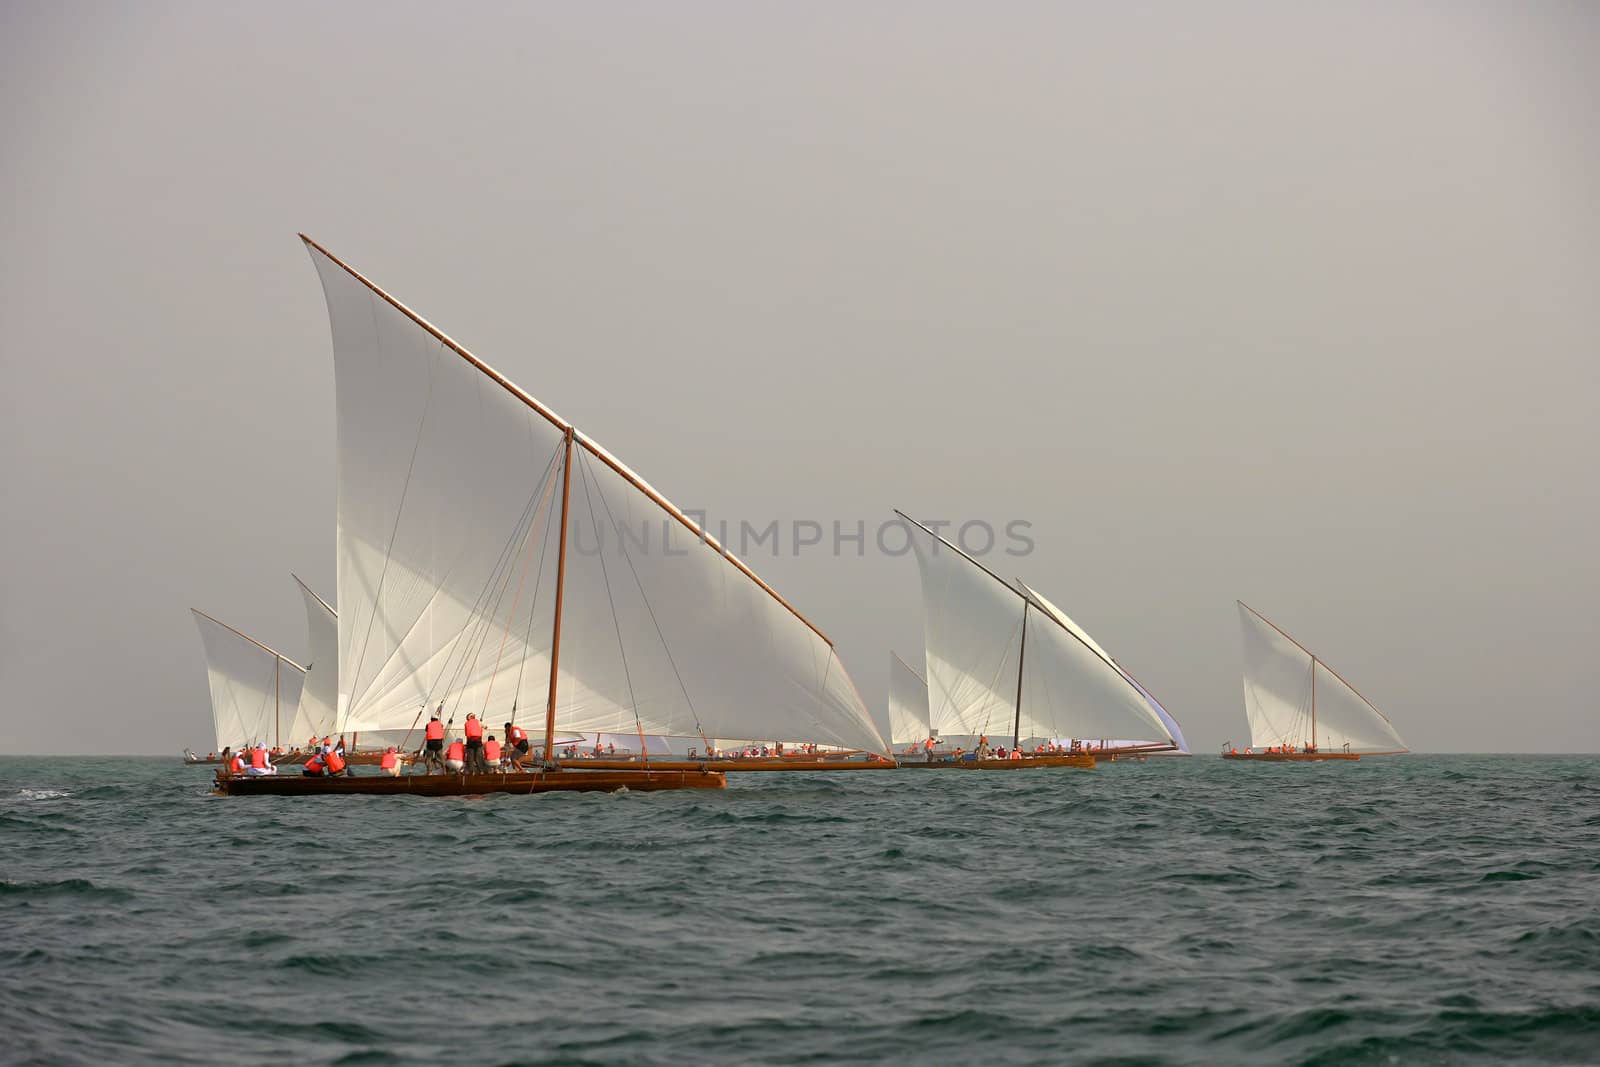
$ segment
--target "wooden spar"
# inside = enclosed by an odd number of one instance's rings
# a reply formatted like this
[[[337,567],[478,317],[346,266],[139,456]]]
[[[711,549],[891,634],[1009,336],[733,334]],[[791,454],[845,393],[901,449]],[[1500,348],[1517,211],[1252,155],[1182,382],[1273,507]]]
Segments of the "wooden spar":
[[[1013,740],[1013,749],[1020,746],[1020,723],[1021,703],[1023,687],[1023,675],[1026,640],[1026,623],[1029,604],[1025,599],[1019,648],[1019,662]]]
[[[560,518],[561,524],[558,553],[551,660],[544,746],[544,758],[547,763],[553,761],[559,659],[568,534],[568,524],[574,431],[569,425],[565,432],[562,497]]]
[[[212,623],[225,629],[269,654],[282,660],[301,672],[305,673],[307,668],[258,640],[198,609],[191,608],[191,612]]]
[[[571,434],[575,428],[505,376],[467,350],[419,315],[305,234],[301,233],[299,238],[308,246],[329,260],[434,338],[523,402],[557,428]],[[586,449],[655,503],[764,590],[832,648],[832,640],[734,555],[726,551],[721,544],[641,478],[586,435],[578,434],[578,439]]]

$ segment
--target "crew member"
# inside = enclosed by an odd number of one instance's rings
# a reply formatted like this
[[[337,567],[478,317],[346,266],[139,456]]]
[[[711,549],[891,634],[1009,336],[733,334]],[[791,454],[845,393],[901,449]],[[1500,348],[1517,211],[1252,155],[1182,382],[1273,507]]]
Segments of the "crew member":
[[[489,771],[498,771],[502,769],[501,764],[502,748],[501,744],[494,735],[489,735],[483,746],[482,753],[482,758],[485,762]]]
[[[380,761],[380,768],[383,773],[393,777],[399,777],[401,773],[400,764],[395,746],[389,746],[383,754]]]
[[[488,773],[488,768],[484,761],[483,742],[484,732],[482,722],[476,718],[475,714],[469,713],[464,723],[466,768],[469,773]]]
[[[521,727],[509,722],[504,725],[507,741],[510,747],[508,758],[512,767],[519,771],[523,770],[522,760],[528,758],[530,751],[530,745],[525,732]]]
[[[229,766],[231,773],[235,775],[244,775],[247,768],[247,764],[242,750],[233,756]]]
[[[348,777],[346,760],[337,750],[330,750],[322,754],[328,777],[336,777],[342,774]]]
[[[324,773],[324,758],[322,754],[318,753],[313,755],[304,763],[302,774],[308,777],[321,777]]]
[[[444,756],[444,766],[447,771],[459,773],[464,772],[466,759],[464,742],[458,738],[446,748]]]
[[[434,714],[426,726],[424,753],[425,773],[431,775],[435,766],[443,770],[443,758],[445,727],[438,714]]]
[[[277,769],[271,762],[265,745],[259,743],[250,752],[250,764],[245,773],[250,776],[268,776],[277,774]]]

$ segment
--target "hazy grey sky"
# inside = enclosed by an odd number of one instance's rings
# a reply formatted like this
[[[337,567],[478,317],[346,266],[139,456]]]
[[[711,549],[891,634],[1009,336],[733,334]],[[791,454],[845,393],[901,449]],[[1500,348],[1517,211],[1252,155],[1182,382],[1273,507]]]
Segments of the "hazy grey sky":
[[[610,447],[680,504],[726,518],[878,521],[896,506],[918,516],[1032,521],[1036,553],[1000,563],[1068,610],[1166,702],[1199,750],[1244,735],[1235,597],[1283,624],[1379,704],[1417,750],[1600,749],[1596,539],[1600,314],[1600,6],[1589,4],[474,4],[7,4],[0,8],[3,391],[0,551],[0,751],[167,751],[210,744],[208,697],[191,604],[304,657],[304,617],[290,569],[333,597],[333,381],[325,304],[296,230],[305,230]],[[920,657],[920,606],[914,561],[811,553],[749,562],[834,637],[869,704],[883,701],[889,647]]]

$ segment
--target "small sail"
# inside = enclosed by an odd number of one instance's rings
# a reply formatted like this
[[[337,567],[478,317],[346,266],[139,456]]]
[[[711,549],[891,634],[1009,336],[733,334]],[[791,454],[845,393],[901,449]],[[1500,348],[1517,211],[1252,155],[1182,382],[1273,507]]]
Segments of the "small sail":
[[[1101,657],[1142,695],[1167,731],[1179,752],[1187,754],[1189,750],[1179,725],[1173,716],[1125,669],[1115,660],[1089,635],[1059,608],[1019,578],[1015,580],[1017,588],[1039,608],[1047,613],[1076,636]],[[1109,748],[1141,743],[1132,739],[1105,739]]]
[[[322,737],[332,733],[336,727],[338,647],[337,615],[333,608],[296,576],[292,575],[301,593],[307,616],[309,659],[299,703],[291,726],[284,735],[285,742],[291,747],[305,744],[310,736]]]
[[[891,651],[886,722],[880,725],[880,732],[897,748],[912,744],[920,744],[930,736],[928,701],[928,688],[922,676],[896,654]]]
[[[1238,607],[1243,641],[1245,706],[1253,747],[1287,745],[1301,748],[1308,740],[1324,751],[1404,752],[1407,748],[1390,721],[1328,666],[1259,613],[1239,601]]]
[[[240,748],[247,744],[264,743],[271,746],[279,743],[282,728],[288,725],[300,699],[305,669],[272,649],[200,611],[192,609],[204,648],[214,721],[216,752],[226,747]]]
[[[553,687],[556,732],[794,738],[879,752],[887,750],[829,640],[748,568],[606,450],[308,239],[328,305],[333,338],[338,432],[337,564],[339,728],[342,732],[404,730],[442,702],[450,725],[472,713],[491,723],[544,717]],[[559,654],[554,609],[560,589]]]
[[[922,578],[930,721],[942,734],[988,735],[992,741],[1016,739],[1024,744],[1063,739],[1138,738],[1157,743],[1174,743],[1171,734],[1144,694],[1092,641],[1087,641],[1020,590],[1008,584],[933,531],[901,515],[925,536],[912,536]]]

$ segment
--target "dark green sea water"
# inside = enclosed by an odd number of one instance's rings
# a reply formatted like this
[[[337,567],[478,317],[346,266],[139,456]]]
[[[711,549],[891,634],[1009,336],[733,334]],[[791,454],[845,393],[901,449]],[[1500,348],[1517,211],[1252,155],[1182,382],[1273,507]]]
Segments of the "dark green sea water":
[[[208,771],[169,760],[0,759],[0,1063],[794,1063],[1600,1063],[1600,757],[1397,757],[1343,765],[1237,765],[1207,756],[1073,771],[731,776],[728,791],[429,800],[420,798],[220,799],[207,794]]]

